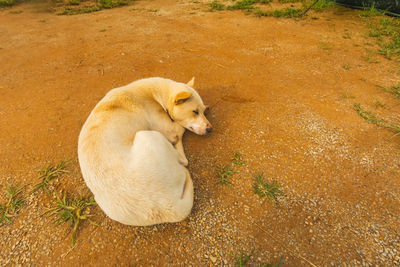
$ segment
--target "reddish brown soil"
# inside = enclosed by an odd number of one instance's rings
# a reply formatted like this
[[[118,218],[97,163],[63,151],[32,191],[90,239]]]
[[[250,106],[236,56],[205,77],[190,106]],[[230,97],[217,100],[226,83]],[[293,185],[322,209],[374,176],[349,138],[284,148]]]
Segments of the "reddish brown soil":
[[[209,118],[214,127],[212,134],[206,137],[185,133],[184,143],[195,188],[195,200],[193,212],[185,222],[147,227],[130,227],[111,221],[96,207],[93,219],[100,227],[85,223],[80,230],[76,246],[71,249],[70,225],[55,226],[49,216],[40,216],[55,198],[39,192],[32,195],[25,191],[26,205],[11,224],[0,226],[0,265],[10,264],[115,265],[161,266],[172,265],[235,265],[235,255],[253,252],[248,264],[259,266],[263,262],[282,262],[289,266],[305,266],[307,260],[318,266],[400,265],[400,184],[399,137],[390,139],[394,133],[366,122],[353,109],[353,104],[358,103],[394,124],[400,124],[400,101],[375,86],[392,86],[400,81],[399,64],[377,55],[377,64],[366,62],[366,48],[375,50],[374,41],[364,36],[369,31],[356,11],[341,9],[310,15],[302,20],[248,17],[239,11],[207,12],[207,4],[188,1],[137,1],[133,6],[75,16],[59,16],[41,11],[29,4],[0,11],[0,189],[5,189],[6,181],[27,185],[29,191],[38,181],[38,171],[50,163],[56,164],[63,159],[73,159],[70,172],[53,181],[51,190],[63,190],[75,196],[90,194],[81,176],[77,159],[77,138],[82,125],[94,105],[111,89],[144,77],[159,76],[185,82],[196,76],[196,89],[211,108]],[[276,179],[285,193],[276,206],[272,201],[263,202],[253,193],[254,174],[263,171],[269,180]],[[218,185],[217,166],[229,165],[234,151],[241,152],[246,162],[232,177],[232,187]],[[374,99],[385,103],[385,108],[374,109]],[[20,14],[9,13],[22,9]],[[350,39],[343,37],[348,31]],[[350,70],[343,68],[348,63]]]

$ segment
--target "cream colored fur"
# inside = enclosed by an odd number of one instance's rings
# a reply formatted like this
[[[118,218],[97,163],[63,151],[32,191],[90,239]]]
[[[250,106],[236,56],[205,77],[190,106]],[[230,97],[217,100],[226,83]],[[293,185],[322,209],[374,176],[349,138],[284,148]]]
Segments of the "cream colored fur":
[[[178,83],[171,80],[160,78],[149,78],[136,81],[125,86],[111,90],[95,107],[84,124],[79,137],[78,148],[78,153],[82,174],[87,185],[93,193],[98,204],[109,217],[124,224],[133,225],[149,225],[167,222],[174,222],[181,221],[189,215],[193,204],[193,185],[189,172],[185,167],[188,163],[184,153],[182,142],[182,136],[186,128],[198,134],[205,134],[211,130],[211,126],[204,115],[205,107],[200,97],[193,88],[193,78],[188,84]]]

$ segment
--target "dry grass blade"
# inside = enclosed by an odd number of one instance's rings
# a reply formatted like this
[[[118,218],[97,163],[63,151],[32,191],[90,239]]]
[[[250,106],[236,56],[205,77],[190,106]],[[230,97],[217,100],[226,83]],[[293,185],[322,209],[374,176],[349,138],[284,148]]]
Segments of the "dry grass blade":
[[[8,183],[7,182],[7,187],[6,194],[8,198],[7,202],[3,204],[0,205],[0,224],[5,223],[3,222],[11,223],[11,218],[14,217],[24,204],[24,201],[20,198],[18,197],[24,187],[24,186],[18,187],[20,186],[14,186]]]
[[[82,221],[85,220],[89,221],[92,225],[98,225],[89,219],[92,215],[90,213],[90,206],[96,205],[96,203],[92,197],[81,197],[73,199],[71,198],[67,198],[65,194],[62,199],[58,197],[54,204],[54,206],[47,211],[52,215],[56,216],[54,222],[58,225],[70,222],[72,227],[72,244],[75,244],[77,233]]]
[[[61,163],[56,166],[52,166],[50,165],[47,167],[39,171],[41,175],[39,178],[40,180],[41,178],[41,182],[35,185],[32,191],[33,193],[41,189],[45,191],[45,192],[49,194],[48,189],[47,187],[49,182],[59,176],[60,174],[69,172],[64,168],[72,162],[68,161],[61,161]]]

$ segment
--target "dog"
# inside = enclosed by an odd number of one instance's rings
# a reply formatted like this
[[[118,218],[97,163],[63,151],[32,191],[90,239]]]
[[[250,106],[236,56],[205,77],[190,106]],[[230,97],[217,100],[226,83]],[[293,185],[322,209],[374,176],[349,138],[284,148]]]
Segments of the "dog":
[[[204,114],[206,107],[198,93],[193,89],[194,83],[194,77],[186,84],[158,77],[137,80],[125,86],[113,89],[95,106],[83,126],[79,136],[78,147],[78,156],[82,174],[87,185],[93,193],[97,203],[109,218],[127,225],[144,226],[169,222],[178,222],[185,219],[190,214],[193,204],[193,185],[190,174],[186,167],[188,162],[183,149],[182,138],[185,128],[199,135],[204,135],[212,131],[212,127]]]

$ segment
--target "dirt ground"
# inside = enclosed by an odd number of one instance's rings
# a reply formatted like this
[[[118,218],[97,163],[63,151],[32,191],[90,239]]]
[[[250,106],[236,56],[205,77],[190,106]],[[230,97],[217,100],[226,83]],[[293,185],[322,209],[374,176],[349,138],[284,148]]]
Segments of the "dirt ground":
[[[29,191],[38,181],[38,171],[50,163],[56,164],[64,159],[72,160],[68,173],[54,180],[50,189],[56,192],[63,190],[75,196],[91,195],[81,176],[77,156],[77,138],[82,125],[95,104],[111,89],[145,77],[160,76],[183,82],[196,76],[196,88],[206,104],[211,106],[208,118],[215,128],[210,136],[197,136],[189,132],[184,135],[184,144],[195,188],[195,201],[192,213],[185,222],[147,227],[133,227],[122,225],[107,218],[98,207],[92,209],[97,227],[85,222],[79,233],[76,245],[71,246],[70,225],[55,226],[52,217],[43,214],[55,198],[40,192],[31,195],[27,189],[23,195],[28,201],[11,223],[0,226],[0,265],[127,266],[236,265],[235,255],[252,254],[248,266],[260,266],[264,263],[281,263],[286,266],[400,266],[400,137],[391,138],[395,133],[366,122],[352,108],[356,102],[394,124],[400,124],[400,101],[375,85],[390,87],[400,81],[399,63],[377,55],[378,64],[366,61],[366,48],[375,49],[374,41],[365,36],[368,31],[366,24],[357,11],[341,8],[319,13],[310,13],[305,19],[257,18],[238,11],[207,12],[207,2],[143,0],[126,7],[75,16],[57,16],[31,3],[0,11],[0,202],[4,202],[6,181],[27,185]],[[277,202],[260,200],[253,191],[254,175],[261,172],[270,180],[276,179],[285,193]],[[231,179],[231,187],[218,184],[217,167],[231,164],[233,152],[240,152],[246,162]],[[375,100],[385,103],[385,107],[376,109],[373,104]],[[348,32],[352,38],[343,38]]]

